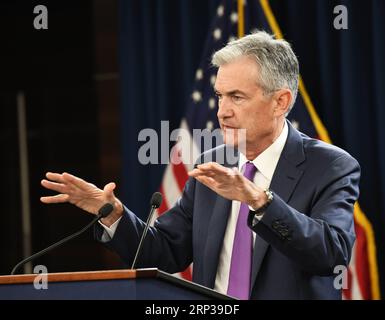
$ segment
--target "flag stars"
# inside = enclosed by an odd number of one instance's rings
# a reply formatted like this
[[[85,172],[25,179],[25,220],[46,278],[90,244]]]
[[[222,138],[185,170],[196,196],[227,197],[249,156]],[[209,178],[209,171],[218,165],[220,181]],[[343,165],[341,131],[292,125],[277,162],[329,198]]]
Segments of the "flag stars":
[[[224,13],[224,7],[225,6],[221,5],[219,7],[218,5],[217,11],[217,15],[220,17],[222,17]]]
[[[236,37],[232,35],[231,35],[228,40],[230,42],[236,40]]]
[[[215,40],[219,40],[221,38],[222,34],[221,29],[218,28],[214,30],[213,35],[213,36]]]
[[[291,123],[294,128],[298,130],[299,128],[299,122],[295,120],[292,120]]]
[[[230,21],[234,24],[238,22],[238,14],[236,12],[232,12],[230,16]]]
[[[210,98],[208,103],[209,105],[209,107],[211,110],[215,108],[216,104],[216,102],[214,98]]]
[[[214,127],[214,123],[211,121],[207,121],[206,125],[206,129],[207,129],[211,131]]]
[[[202,94],[198,91],[194,91],[192,94],[192,98],[195,103],[197,103],[201,101],[202,99]]]
[[[195,77],[197,81],[202,79],[203,77],[203,71],[202,69],[198,69],[196,72],[196,73]]]
[[[216,81],[216,76],[214,75],[213,74],[210,78],[210,82],[212,86],[214,86]]]

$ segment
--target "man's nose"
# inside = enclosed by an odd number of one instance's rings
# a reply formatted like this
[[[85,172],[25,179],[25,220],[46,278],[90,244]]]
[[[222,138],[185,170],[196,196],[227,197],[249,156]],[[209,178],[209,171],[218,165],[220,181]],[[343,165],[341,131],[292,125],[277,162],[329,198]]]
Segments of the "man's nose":
[[[218,101],[218,110],[217,115],[218,119],[221,119],[231,117],[233,114],[233,110],[231,104],[231,102],[228,97],[222,97],[222,99]]]

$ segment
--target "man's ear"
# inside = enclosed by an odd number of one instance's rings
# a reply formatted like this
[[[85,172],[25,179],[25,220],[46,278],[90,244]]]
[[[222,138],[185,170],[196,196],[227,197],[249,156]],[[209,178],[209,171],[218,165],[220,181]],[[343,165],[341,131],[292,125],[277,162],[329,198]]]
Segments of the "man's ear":
[[[281,89],[277,91],[276,91],[274,95],[275,105],[274,109],[274,113],[277,117],[278,116],[286,114],[289,110],[289,105],[290,107],[293,97],[291,91],[288,89]]]

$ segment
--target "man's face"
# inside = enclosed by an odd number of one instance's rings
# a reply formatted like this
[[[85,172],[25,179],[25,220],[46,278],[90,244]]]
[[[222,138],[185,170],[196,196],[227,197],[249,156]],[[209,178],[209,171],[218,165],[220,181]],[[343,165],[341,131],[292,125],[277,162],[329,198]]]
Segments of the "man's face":
[[[263,141],[269,138],[274,130],[276,123],[276,117],[274,113],[273,99],[268,95],[264,95],[261,87],[257,85],[258,73],[258,65],[249,57],[242,57],[232,62],[221,66],[218,71],[215,86],[215,90],[218,97],[218,110],[217,114],[224,138],[224,143],[240,147],[239,143],[244,143],[240,129],[246,129],[246,144],[247,148],[258,146]]]

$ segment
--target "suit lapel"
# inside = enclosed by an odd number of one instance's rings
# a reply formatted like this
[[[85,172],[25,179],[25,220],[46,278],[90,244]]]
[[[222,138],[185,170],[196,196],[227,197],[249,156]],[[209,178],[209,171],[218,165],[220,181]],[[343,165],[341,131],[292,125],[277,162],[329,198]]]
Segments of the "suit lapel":
[[[287,204],[297,184],[303,173],[304,172],[296,167],[305,160],[302,138],[299,132],[292,127],[289,121],[286,121],[289,127],[289,131],[287,140],[276,168],[271,182],[270,189],[282,198]],[[253,253],[253,261],[251,283],[251,288],[252,288],[262,264],[265,255],[269,246],[270,245],[257,234],[256,235],[255,243]]]
[[[224,236],[231,207],[231,201],[224,198],[218,195],[213,211],[212,217],[209,224],[209,231],[205,248],[204,260],[205,278],[204,282],[207,287],[212,288],[214,287],[216,274],[219,260],[219,256],[223,243]]]
[[[222,197],[213,192],[213,195],[216,199],[209,225],[208,231],[209,230],[204,253],[204,285],[210,288],[214,287],[217,270],[219,261],[219,257],[223,244],[224,235],[226,230],[228,219],[230,214],[232,201]],[[238,152],[232,148],[230,154],[236,158],[231,158],[232,163],[228,163],[226,154],[222,154],[224,161],[224,163],[219,163],[227,167],[237,166],[237,163],[234,164],[234,159],[238,160]],[[230,147],[226,147],[218,151],[218,153],[222,152],[226,152],[226,148]]]

